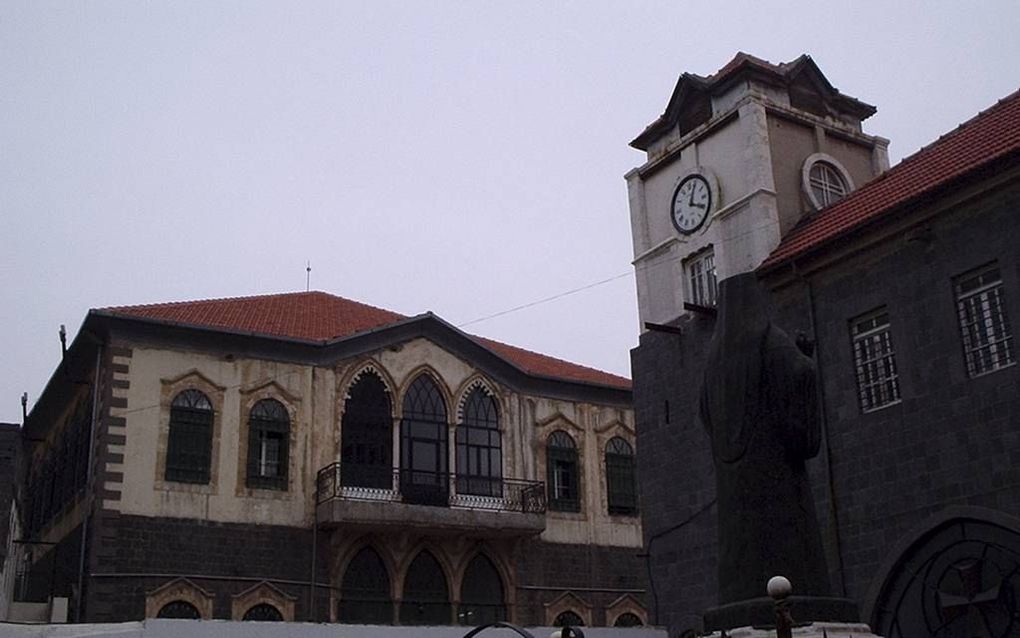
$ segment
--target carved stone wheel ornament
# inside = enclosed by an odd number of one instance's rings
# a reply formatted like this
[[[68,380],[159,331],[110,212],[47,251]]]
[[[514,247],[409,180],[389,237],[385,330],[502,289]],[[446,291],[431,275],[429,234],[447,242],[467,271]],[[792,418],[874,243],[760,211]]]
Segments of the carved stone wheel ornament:
[[[1020,590],[1020,534],[992,524],[967,520],[958,520],[941,527],[908,551],[886,584],[875,613],[877,633],[888,638],[905,638],[922,635],[937,638],[1003,638],[1020,636],[1020,614],[1017,603]]]

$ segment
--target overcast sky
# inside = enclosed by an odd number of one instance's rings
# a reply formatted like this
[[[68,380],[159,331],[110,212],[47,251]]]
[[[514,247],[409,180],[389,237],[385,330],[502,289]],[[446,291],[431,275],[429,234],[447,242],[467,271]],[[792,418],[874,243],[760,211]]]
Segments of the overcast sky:
[[[741,49],[777,63],[808,52],[839,90],[879,107],[864,130],[889,138],[893,163],[1018,88],[1020,2],[535,2],[85,2],[0,1],[0,323],[0,420],[19,422],[21,392],[34,403],[59,360],[58,326],[66,323],[71,340],[91,307],[305,290],[305,261],[312,263],[311,287],[410,315],[431,310],[455,325],[631,272],[631,245],[624,173],[644,160],[628,142],[662,111],[680,72],[713,73]],[[639,333],[633,276],[625,276],[572,295],[465,327],[470,332],[629,376],[629,353]]]

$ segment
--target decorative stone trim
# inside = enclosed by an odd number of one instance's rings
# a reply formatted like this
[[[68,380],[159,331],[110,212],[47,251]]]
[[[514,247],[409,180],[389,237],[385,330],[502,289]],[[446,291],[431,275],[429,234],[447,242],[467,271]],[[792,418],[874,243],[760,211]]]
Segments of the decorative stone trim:
[[[183,601],[192,605],[198,610],[201,619],[212,619],[213,611],[214,594],[205,590],[186,578],[181,577],[170,581],[146,594],[146,602],[145,617],[150,618],[155,618],[164,606],[175,601]]]
[[[236,495],[240,497],[253,496],[278,500],[291,500],[295,484],[301,481],[304,469],[297,464],[302,458],[297,449],[300,425],[300,397],[291,393],[274,381],[268,381],[240,390],[241,402],[238,429],[237,468]],[[264,399],[272,399],[278,401],[286,409],[289,421],[287,472],[287,486],[283,489],[267,489],[251,488],[247,486],[248,452],[250,429],[250,413],[255,404]]]
[[[252,608],[260,604],[269,604],[279,611],[284,621],[289,622],[294,622],[294,610],[296,598],[284,592],[267,581],[263,581],[247,589],[232,596],[231,605],[231,618],[237,621],[242,620],[245,614]]]
[[[606,624],[611,627],[615,625],[617,620],[623,615],[627,613],[631,613],[640,619],[643,625],[648,626],[648,616],[647,612],[641,603],[632,594],[624,594],[615,600],[606,607]]]
[[[225,401],[224,396],[226,388],[215,383],[194,369],[176,377],[161,380],[159,431],[154,487],[158,490],[170,490],[214,494],[218,492],[219,451]],[[209,483],[204,485],[165,481],[167,448],[168,444],[171,403],[178,394],[187,389],[199,390],[207,396],[213,408],[212,442],[211,440]]]
[[[583,620],[586,626],[592,626],[592,605],[572,592],[566,591],[551,601],[544,604],[545,608],[545,625],[552,626],[558,616],[562,613],[568,611],[575,613]]]

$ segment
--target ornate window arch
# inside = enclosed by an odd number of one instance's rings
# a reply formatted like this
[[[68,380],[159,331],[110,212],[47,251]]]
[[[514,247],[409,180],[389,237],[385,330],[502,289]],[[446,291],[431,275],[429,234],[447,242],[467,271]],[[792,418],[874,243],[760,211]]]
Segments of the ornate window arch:
[[[438,383],[430,373],[422,372],[415,377],[404,395],[402,403],[400,484],[402,497],[407,502],[437,505],[447,505],[449,496],[448,469],[448,416],[447,405]]]
[[[647,612],[639,600],[630,594],[624,594],[615,600],[606,607],[606,615],[607,625],[617,627],[629,627],[644,626],[648,624],[648,617]]]
[[[480,496],[501,497],[503,493],[502,476],[502,450],[499,407],[496,398],[484,385],[477,382],[465,397],[455,435],[456,445],[457,493]]]
[[[341,424],[341,484],[345,486],[381,489],[393,489],[392,473],[392,425],[393,421],[391,395],[385,381],[374,367],[366,367],[356,375],[348,390],[344,403]]]
[[[577,448],[573,438],[563,430],[555,430],[548,437],[546,443],[546,451],[548,506],[553,510],[576,512],[580,511],[580,497],[579,462]]]
[[[546,624],[550,626],[564,626],[564,624],[571,624],[571,626],[591,626],[593,622],[592,615],[592,605],[572,592],[567,591],[545,604]]]
[[[506,601],[506,588],[501,575],[495,564],[486,554],[479,552],[471,560],[465,568],[461,584],[460,603],[458,613],[458,624],[473,626],[508,620]]]
[[[208,619],[212,618],[214,595],[184,577],[171,580],[146,594],[145,615],[149,618],[195,618]]]
[[[231,602],[231,611],[233,620],[280,621],[290,622],[294,620],[294,610],[296,597],[288,594],[267,581],[263,581],[233,596]]]
[[[389,625],[393,623],[393,604],[390,574],[381,556],[373,547],[366,545],[357,552],[347,565],[341,581],[340,596],[337,606],[337,621],[346,624],[372,624]]]
[[[401,625],[446,625],[451,623],[451,609],[447,576],[439,560],[427,549],[422,549],[415,557],[408,567],[403,580],[403,589],[399,615]]]

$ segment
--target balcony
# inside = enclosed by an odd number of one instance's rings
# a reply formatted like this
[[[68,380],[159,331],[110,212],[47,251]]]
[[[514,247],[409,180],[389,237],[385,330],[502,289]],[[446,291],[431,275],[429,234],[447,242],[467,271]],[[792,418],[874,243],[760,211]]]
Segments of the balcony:
[[[470,476],[414,470],[345,465],[334,463],[318,471],[316,489],[317,516],[321,524],[374,531],[415,528],[435,533],[461,533],[467,530],[494,535],[518,536],[540,534],[545,528],[545,484],[539,481]]]

